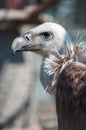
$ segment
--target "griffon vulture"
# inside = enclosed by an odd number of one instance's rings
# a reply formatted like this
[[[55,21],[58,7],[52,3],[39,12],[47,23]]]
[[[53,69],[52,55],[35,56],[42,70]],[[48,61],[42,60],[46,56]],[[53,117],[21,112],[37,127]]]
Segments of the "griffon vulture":
[[[44,88],[50,93],[54,93],[56,97],[56,108],[58,119],[58,130],[86,130],[86,65],[82,63],[78,62],[79,57],[83,55],[86,56],[86,48],[84,47],[83,46],[83,42],[78,42],[74,45],[71,39],[71,38],[68,33],[61,25],[54,23],[45,23],[43,24],[38,26],[32,29],[27,33],[22,36],[17,38],[13,41],[12,48],[13,53],[24,51],[32,51],[36,53],[41,55],[43,57],[43,61],[41,66],[40,77],[41,82]]]

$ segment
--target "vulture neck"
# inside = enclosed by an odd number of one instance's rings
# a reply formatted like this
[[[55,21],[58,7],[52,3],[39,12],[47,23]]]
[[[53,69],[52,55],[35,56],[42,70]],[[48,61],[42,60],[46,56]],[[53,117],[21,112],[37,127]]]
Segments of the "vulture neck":
[[[48,93],[56,95],[55,94],[55,92],[56,90],[52,88],[50,83],[51,83],[54,78],[54,75],[49,75],[48,70],[47,68],[49,68],[50,70],[51,64],[48,66],[48,63],[47,65],[45,64],[46,60],[47,57],[48,59],[48,55],[43,57],[40,71],[40,80],[42,85],[45,91],[46,90]],[[46,67],[46,66],[47,66],[48,67]]]

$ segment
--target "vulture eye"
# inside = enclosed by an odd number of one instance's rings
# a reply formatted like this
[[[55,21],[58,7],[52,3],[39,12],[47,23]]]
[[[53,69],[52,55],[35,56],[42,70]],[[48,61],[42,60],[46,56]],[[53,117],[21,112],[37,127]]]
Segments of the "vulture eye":
[[[41,38],[45,40],[50,40],[48,39],[52,38],[52,33],[50,32],[43,32],[41,33],[40,34]]]

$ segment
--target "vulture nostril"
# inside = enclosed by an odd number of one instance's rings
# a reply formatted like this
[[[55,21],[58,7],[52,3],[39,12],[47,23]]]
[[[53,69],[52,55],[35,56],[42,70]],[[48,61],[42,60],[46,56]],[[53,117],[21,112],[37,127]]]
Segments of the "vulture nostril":
[[[26,36],[25,38],[29,41],[31,40]]]

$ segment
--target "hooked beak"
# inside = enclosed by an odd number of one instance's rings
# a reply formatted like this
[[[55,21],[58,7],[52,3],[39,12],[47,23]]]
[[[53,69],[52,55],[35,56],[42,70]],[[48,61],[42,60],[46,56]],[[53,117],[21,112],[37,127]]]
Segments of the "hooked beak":
[[[40,51],[41,45],[32,44],[31,45],[30,40],[28,41],[23,37],[18,37],[15,39],[14,40],[12,44],[12,47],[11,47],[13,55],[17,52],[28,51],[34,51],[32,52],[36,51],[34,52]]]
[[[28,45],[27,44],[27,43],[23,37],[18,37],[15,39],[14,40],[11,47],[13,55],[14,54],[17,52],[23,51],[23,47]]]

